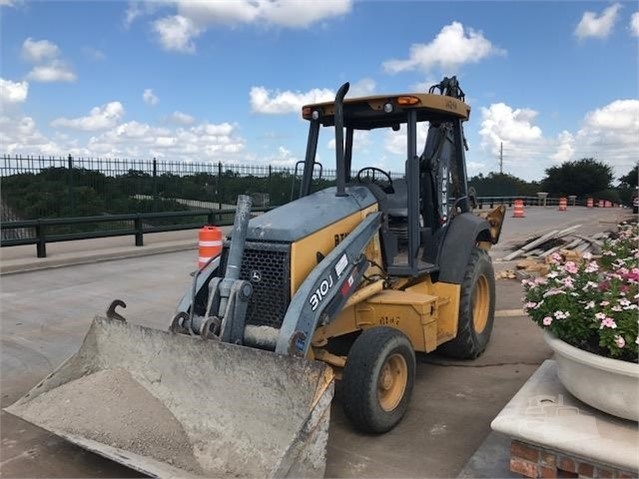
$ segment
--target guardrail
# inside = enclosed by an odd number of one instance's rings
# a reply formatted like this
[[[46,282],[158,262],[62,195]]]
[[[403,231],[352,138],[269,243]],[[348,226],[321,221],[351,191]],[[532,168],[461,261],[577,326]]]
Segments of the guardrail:
[[[0,223],[0,230],[22,229],[31,228],[35,231],[33,236],[24,238],[10,238],[1,240],[0,247],[36,244],[37,257],[42,258],[46,257],[46,244],[55,242],[131,235],[135,235],[135,246],[143,246],[143,235],[149,233],[174,231],[201,228],[204,224],[223,226],[232,224],[232,217],[236,211],[233,207],[228,209],[203,209],[172,212],[121,214],[81,217],[53,218],[30,220],[9,221]],[[516,199],[524,200],[524,206],[557,206],[560,198],[547,198],[543,201],[536,196],[484,196],[477,197],[478,209],[485,207],[492,208],[496,205],[504,205],[512,206]],[[133,222],[133,227],[102,231],[79,232],[62,234],[47,234],[47,229],[56,226],[124,222]],[[165,225],[151,225],[145,224],[145,220],[166,219],[198,216],[206,217],[206,222]],[[585,206],[585,200],[568,202],[570,206]],[[252,208],[252,212],[263,212],[271,208]],[[224,219],[225,216],[230,217],[227,223]]]
[[[232,224],[232,220],[225,222],[223,216],[231,216],[235,213],[234,209],[204,209],[173,212],[126,214],[80,217],[41,219],[4,222],[0,223],[0,229],[5,230],[19,228],[33,228],[35,234],[31,237],[10,239],[1,239],[0,246],[36,245],[37,258],[46,258],[46,244],[48,243],[86,239],[133,235],[135,239],[135,246],[143,246],[143,240],[144,234],[192,229],[199,228],[206,224],[223,226]],[[62,226],[105,223],[111,222],[132,222],[134,227],[110,230],[47,235],[47,229],[56,226]],[[146,220],[180,218],[183,217],[206,217],[205,221],[190,223],[163,225],[152,225],[144,224]],[[252,212],[266,212],[269,208],[253,208]]]

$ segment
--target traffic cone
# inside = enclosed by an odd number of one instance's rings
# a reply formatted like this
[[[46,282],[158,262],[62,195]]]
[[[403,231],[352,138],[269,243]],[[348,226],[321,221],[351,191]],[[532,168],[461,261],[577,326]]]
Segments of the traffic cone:
[[[561,211],[567,211],[567,198],[565,197],[561,197],[559,201],[559,206],[558,210]]]
[[[199,240],[198,244],[199,248],[198,261],[198,269],[201,269],[211,258],[219,255],[222,250],[222,232],[219,227],[206,225],[200,229],[198,236]]]
[[[514,201],[514,208],[512,217],[515,218],[523,218],[525,217],[524,210],[524,204],[523,200],[518,199]]]

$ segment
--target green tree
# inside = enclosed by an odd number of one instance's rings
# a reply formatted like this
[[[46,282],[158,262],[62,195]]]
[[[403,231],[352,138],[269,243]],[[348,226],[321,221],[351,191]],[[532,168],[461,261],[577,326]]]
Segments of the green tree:
[[[585,158],[575,161],[566,162],[560,165],[546,169],[546,176],[542,181],[541,185],[544,190],[555,196],[560,195],[575,195],[579,197],[594,195],[598,192],[610,189],[613,178],[612,167],[592,158]]]
[[[485,176],[480,174],[469,179],[469,186],[474,187],[478,196],[535,196],[540,189],[538,182],[529,183],[512,175],[492,172]]]
[[[621,187],[632,188],[637,188],[639,181],[639,162],[625,175],[620,177],[619,181]]]

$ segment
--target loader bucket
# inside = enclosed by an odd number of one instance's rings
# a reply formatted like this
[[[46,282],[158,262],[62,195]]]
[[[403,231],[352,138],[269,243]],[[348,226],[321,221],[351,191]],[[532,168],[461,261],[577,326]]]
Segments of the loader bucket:
[[[333,388],[333,370],[323,363],[285,356],[260,350],[127,324],[121,321],[96,317],[79,351],[14,404],[5,409],[10,413],[83,447],[148,475],[160,477],[322,477],[325,469],[325,453]]]

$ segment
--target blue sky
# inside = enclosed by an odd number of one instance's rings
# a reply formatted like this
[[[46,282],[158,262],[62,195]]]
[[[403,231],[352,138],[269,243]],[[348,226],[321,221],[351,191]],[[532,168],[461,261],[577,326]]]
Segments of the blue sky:
[[[504,171],[528,180],[541,179],[546,168],[583,157],[594,157],[612,165],[617,176],[627,173],[639,158],[639,14],[636,2],[469,2],[324,0],[319,2],[293,0],[175,1],[135,2],[40,2],[0,0],[1,43],[0,48],[0,153],[145,158],[251,164],[291,165],[304,156],[307,126],[299,117],[302,103],[330,98],[342,82],[351,81],[353,95],[423,90],[446,75],[457,74],[473,112],[465,130],[471,150],[467,154],[470,175],[498,171],[499,147],[503,143]],[[373,165],[396,171],[402,170],[403,133],[374,132],[356,136],[355,167]],[[319,155],[326,168],[334,167],[334,149],[328,129],[320,137]]]

